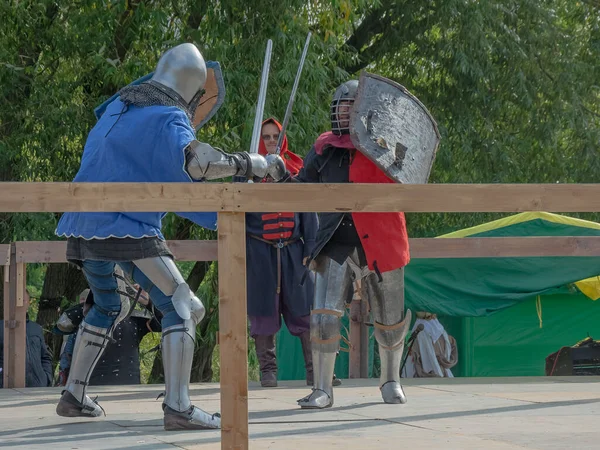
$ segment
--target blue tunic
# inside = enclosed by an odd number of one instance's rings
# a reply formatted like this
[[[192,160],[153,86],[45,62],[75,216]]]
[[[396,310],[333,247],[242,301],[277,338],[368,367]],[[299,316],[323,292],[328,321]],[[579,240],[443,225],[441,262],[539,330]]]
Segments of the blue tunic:
[[[184,150],[195,137],[195,133],[186,114],[178,108],[163,106],[137,107],[133,105],[127,107],[117,99],[110,103],[88,136],[79,170],[73,182],[193,182],[185,169],[185,159]],[[131,237],[137,238],[158,236],[162,240],[161,221],[167,212],[66,212],[61,218],[56,230],[58,236],[94,239]],[[218,214],[211,212],[176,213],[205,228],[216,229]]]
[[[246,213],[247,247],[247,290],[248,316],[268,317],[275,314],[275,299],[277,295],[278,275],[277,249],[271,244],[263,241],[290,243],[280,249],[281,267],[281,300],[294,317],[309,315],[312,307],[314,292],[314,284],[312,276],[307,276],[302,286],[301,281],[306,269],[302,263],[303,258],[311,254],[314,244],[318,226],[316,213]],[[250,236],[258,236],[261,241]]]

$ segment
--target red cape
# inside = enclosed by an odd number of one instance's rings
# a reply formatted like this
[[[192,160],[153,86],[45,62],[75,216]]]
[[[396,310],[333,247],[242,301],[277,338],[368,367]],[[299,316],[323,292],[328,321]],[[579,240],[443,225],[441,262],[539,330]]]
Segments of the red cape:
[[[404,212],[390,213],[367,213],[353,212],[352,217],[366,256],[369,269],[378,271],[382,273],[406,266],[410,260],[409,244]],[[395,183],[389,177],[370,160],[359,151],[355,151],[350,165],[349,178],[350,183]],[[355,150],[349,135],[337,136],[330,132],[326,132],[319,137],[315,144],[315,152],[321,155],[325,147],[330,145],[351,150]]]

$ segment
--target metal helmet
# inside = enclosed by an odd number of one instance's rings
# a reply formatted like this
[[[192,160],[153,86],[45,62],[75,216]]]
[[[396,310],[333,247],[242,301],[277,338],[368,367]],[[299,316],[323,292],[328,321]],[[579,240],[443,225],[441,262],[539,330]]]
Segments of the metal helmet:
[[[349,107],[348,111],[343,113],[348,115],[348,117],[340,118],[339,104],[352,106],[356,97],[359,83],[358,80],[349,80],[338,87],[335,92],[332,99],[330,109],[331,125],[333,134],[338,135],[349,134],[349,126],[350,122],[349,117]]]
[[[195,107],[204,92],[204,88],[207,78],[207,68],[203,57],[198,49],[194,44],[189,43],[185,43],[173,47],[162,55],[157,65],[151,81],[162,85],[170,89],[180,96],[187,105]]]

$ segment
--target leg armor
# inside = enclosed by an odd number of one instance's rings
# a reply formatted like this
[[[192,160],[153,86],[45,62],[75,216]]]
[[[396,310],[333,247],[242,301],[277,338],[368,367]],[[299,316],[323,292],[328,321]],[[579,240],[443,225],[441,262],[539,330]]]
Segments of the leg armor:
[[[184,320],[192,319],[197,324],[202,320],[205,314],[205,309],[202,303],[194,294],[186,283],[174,262],[170,257],[155,257],[133,261],[133,263],[151,283],[155,286],[166,296],[171,298],[172,305],[180,318]],[[134,280],[144,287],[141,281],[147,280]],[[134,270],[131,277],[135,279],[136,274]],[[150,294],[150,288],[145,290]]]
[[[178,430],[219,429],[221,422],[219,413],[210,414],[192,404],[189,394],[189,384],[195,344],[195,334],[197,322],[189,318],[182,324],[163,329],[162,342],[163,365],[165,377],[165,396],[163,404],[164,416],[164,427],[166,431]]]
[[[363,292],[369,300],[373,314],[375,332],[374,333],[379,346],[379,351],[381,363],[380,388],[383,399],[386,403],[406,403],[406,398],[400,383],[400,368],[405,339],[411,319],[411,313],[409,309],[403,321],[404,299],[404,273],[402,268],[382,274],[383,281],[378,283],[377,274],[371,273],[364,278],[362,285]]]
[[[343,315],[345,302],[352,295],[352,270],[346,261],[342,266],[326,256],[320,256],[315,261],[315,289],[314,308],[311,313],[311,338],[314,384],[312,394],[298,401],[301,408],[312,409],[321,409],[333,406],[333,386],[332,386],[336,356],[339,346],[341,323],[340,319]]]
[[[127,296],[120,293],[125,293],[125,284],[120,271],[113,262],[97,261],[84,261],[83,270],[94,295],[94,304],[84,320],[80,325],[76,339],[69,376],[56,411],[58,415],[67,417],[88,416],[97,417],[103,413],[102,408],[85,394],[92,373],[109,342],[113,331],[116,326],[128,313],[130,304]]]
[[[57,406],[56,411],[59,416],[70,417],[87,416],[98,417],[104,412],[100,406],[86,395],[86,390],[93,370],[103,353],[110,339],[111,329],[91,326],[84,321],[80,326],[76,339],[69,376],[60,400]]]
[[[143,289],[149,293],[154,303],[163,313],[162,351],[165,380],[165,396],[163,404],[164,416],[164,426],[166,430],[211,429],[220,428],[220,415],[207,413],[193,405],[189,396],[189,386],[196,334],[196,326],[204,317],[205,309],[202,303],[189,288],[172,259],[168,257],[156,257],[133,261],[131,264],[119,263]]]

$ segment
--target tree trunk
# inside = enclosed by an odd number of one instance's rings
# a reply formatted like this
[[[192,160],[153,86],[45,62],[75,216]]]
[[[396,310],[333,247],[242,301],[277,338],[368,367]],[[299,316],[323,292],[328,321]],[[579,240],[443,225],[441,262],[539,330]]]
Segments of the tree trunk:
[[[53,361],[55,365],[60,357],[60,350],[62,343],[62,336],[52,334],[51,330],[61,313],[60,308],[64,298],[70,305],[75,303],[79,293],[88,287],[87,282],[82,272],[70,264],[49,264],[47,270],[39,302],[39,308],[36,322],[41,325],[44,330],[44,334],[46,343],[53,353]]]
[[[148,384],[164,384],[164,374],[162,362],[162,354],[160,350],[156,352],[156,354],[150,374],[148,378]]]
[[[213,337],[212,339],[205,339],[202,345],[197,345],[195,349],[191,375],[191,382],[211,382],[213,376],[212,361],[214,350],[216,345],[216,341]]]
[[[192,291],[195,292],[199,289],[200,285],[204,279],[207,272],[210,267],[210,262],[200,261],[202,262],[196,262],[189,275],[186,281]]]

